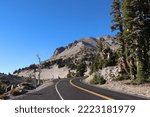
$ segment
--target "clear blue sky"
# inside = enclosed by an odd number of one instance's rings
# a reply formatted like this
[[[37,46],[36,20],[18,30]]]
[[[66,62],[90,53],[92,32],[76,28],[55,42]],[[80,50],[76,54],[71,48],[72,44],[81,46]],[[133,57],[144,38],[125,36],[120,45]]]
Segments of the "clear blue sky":
[[[4,73],[12,72],[16,69],[24,67],[37,62],[36,54],[40,55],[42,60],[46,60],[46,59],[50,58],[56,48],[60,46],[64,46],[73,41],[81,38],[90,36],[95,37],[107,35],[109,34],[112,35],[112,33],[109,27],[111,26],[111,16],[109,16],[111,9],[111,4],[112,0],[0,0],[0,72],[6,72]]]

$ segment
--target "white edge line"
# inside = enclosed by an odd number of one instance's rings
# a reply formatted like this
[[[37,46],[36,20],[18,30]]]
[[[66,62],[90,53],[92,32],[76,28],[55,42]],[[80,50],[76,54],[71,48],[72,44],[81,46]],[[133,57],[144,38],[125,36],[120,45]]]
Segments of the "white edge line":
[[[57,92],[61,100],[65,100],[64,99],[58,90],[57,85],[58,85],[60,81],[58,81],[55,85],[56,92]]]

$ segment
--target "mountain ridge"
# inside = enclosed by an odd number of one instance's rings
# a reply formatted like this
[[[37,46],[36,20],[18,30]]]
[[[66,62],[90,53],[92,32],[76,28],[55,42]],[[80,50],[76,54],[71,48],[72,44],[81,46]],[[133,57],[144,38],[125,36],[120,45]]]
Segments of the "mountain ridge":
[[[69,71],[76,73],[76,69],[80,61],[83,60],[85,61],[88,67],[87,66],[87,71],[84,75],[88,75],[90,71],[90,69],[89,67],[91,63],[99,49],[99,43],[102,42],[102,43],[105,48],[109,47],[113,49],[114,48],[112,44],[112,42],[115,46],[116,42],[113,37],[107,36],[103,37],[96,37],[98,38],[90,37],[85,37],[78,40],[76,40],[72,43],[69,43],[67,46],[57,47],[53,54],[50,58],[42,62],[42,65],[41,78],[46,79],[52,78],[56,78],[60,77],[62,78],[66,78]],[[33,64],[28,67],[21,69],[18,72],[17,69],[14,73],[14,75],[26,77],[32,77],[34,74],[36,78],[37,76],[38,78],[38,65]]]

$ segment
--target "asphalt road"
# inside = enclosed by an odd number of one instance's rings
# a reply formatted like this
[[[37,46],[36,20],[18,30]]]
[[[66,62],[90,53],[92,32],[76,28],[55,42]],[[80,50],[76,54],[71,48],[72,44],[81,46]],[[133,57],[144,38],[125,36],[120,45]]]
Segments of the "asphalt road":
[[[82,83],[81,78],[77,78],[73,79],[69,79],[55,80],[53,84],[54,85],[47,86],[47,87],[36,92],[30,93],[28,93],[18,98],[15,99],[18,100],[145,100],[145,98],[135,96],[122,93],[108,90],[101,88],[99,88]]]

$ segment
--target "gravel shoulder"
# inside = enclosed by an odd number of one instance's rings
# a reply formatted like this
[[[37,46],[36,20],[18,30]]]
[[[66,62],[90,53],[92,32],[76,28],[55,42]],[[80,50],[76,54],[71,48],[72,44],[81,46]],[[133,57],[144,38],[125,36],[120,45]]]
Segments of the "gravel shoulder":
[[[94,86],[104,88],[106,89],[113,90],[115,91],[129,94],[134,95],[145,97],[149,99],[150,99],[150,83],[147,83],[139,85],[133,85],[129,84],[131,85],[127,84],[131,81],[127,80],[124,80],[126,81],[110,81],[103,85],[96,85]],[[82,82],[89,84],[90,84],[90,80],[93,78],[91,77],[87,78]]]

